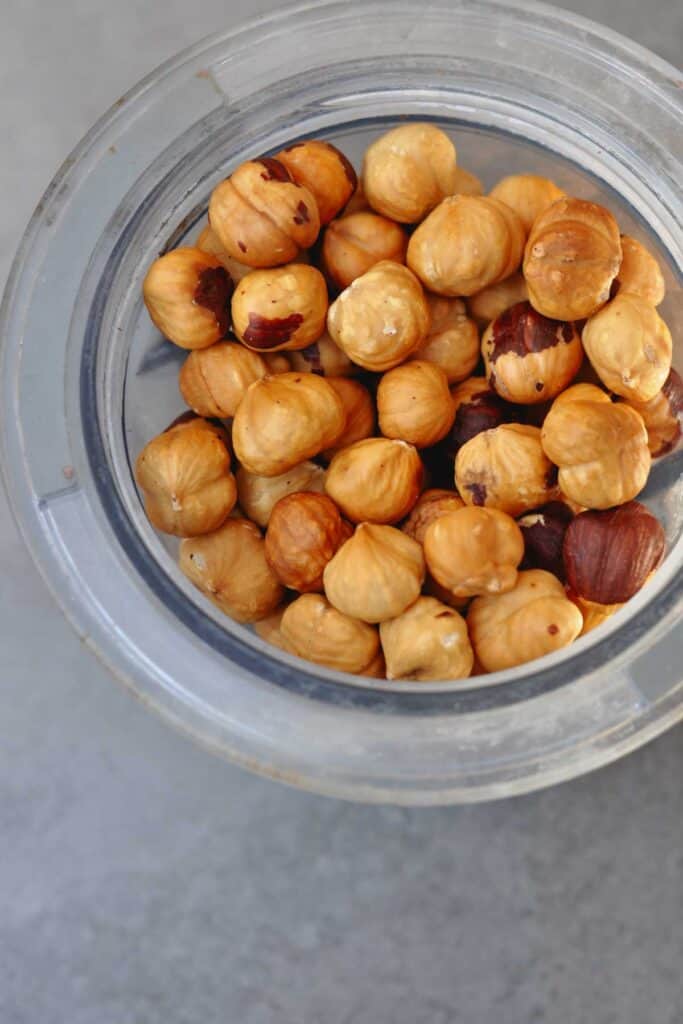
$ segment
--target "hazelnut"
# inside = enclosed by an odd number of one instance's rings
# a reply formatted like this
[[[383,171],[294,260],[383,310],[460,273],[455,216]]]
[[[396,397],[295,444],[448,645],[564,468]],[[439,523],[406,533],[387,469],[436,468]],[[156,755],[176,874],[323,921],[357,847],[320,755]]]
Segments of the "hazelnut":
[[[455,177],[455,186],[451,194],[475,196],[482,195],[484,191],[482,183],[476,175],[459,166],[456,166]]]
[[[646,403],[640,403],[632,400],[628,402],[642,417],[647,431],[648,439],[648,446],[653,457],[659,457],[674,449],[681,435],[681,423],[683,416],[683,382],[677,372],[672,369],[661,391]]]
[[[649,474],[651,459],[647,444],[647,432],[641,416],[626,404],[614,404],[604,392],[591,384],[576,384],[556,398],[543,424],[541,438],[544,452],[559,468],[558,484],[563,494],[573,501],[587,508],[603,509],[629,501],[642,490]]]
[[[204,536],[183,540],[180,545],[179,566],[191,582],[227,615],[241,623],[254,622],[272,613],[283,600],[283,589],[265,559],[264,542],[258,527],[246,519],[228,519],[220,528]]]
[[[192,247],[182,247],[171,251],[155,260],[148,271],[143,284],[143,298],[151,319],[164,336],[181,348],[190,349],[206,348],[225,336],[230,324],[230,301],[234,287],[230,276],[215,257]]]
[[[358,381],[342,377],[329,377],[328,380],[342,401],[346,415],[346,424],[344,430],[337,439],[333,448],[327,450],[323,453],[323,457],[329,460],[339,451],[359,441],[373,436],[376,424],[375,407],[372,397],[367,389]]]
[[[615,283],[619,291],[636,294],[654,306],[658,305],[663,301],[665,294],[665,283],[659,264],[652,254],[639,241],[629,236],[621,235],[622,261]]]
[[[226,252],[217,236],[209,224],[200,233],[196,243],[198,249],[215,257],[229,274],[235,286],[247,274],[251,272],[253,268],[234,259]]]
[[[672,340],[668,327],[651,304],[639,296],[620,290],[617,296],[589,319],[582,332],[583,346],[594,369],[606,387],[615,393],[638,402],[648,402],[662,389],[671,368]]]
[[[513,411],[493,390],[485,377],[471,377],[451,390],[455,413],[453,426],[445,442],[449,454],[454,457],[462,446],[478,434],[494,428],[511,419]]]
[[[583,361],[583,350],[580,336],[575,324],[552,320],[539,314],[528,302],[521,302],[507,309],[487,327],[482,340],[482,348],[487,376],[492,387],[507,401],[525,404],[538,404],[553,398],[567,387],[578,371]]]
[[[267,374],[269,369],[259,355],[234,342],[219,342],[207,348],[191,352],[182,366],[179,377],[180,391],[186,403],[200,416],[223,418],[232,418],[249,385]]]
[[[470,675],[474,660],[466,623],[459,613],[432,597],[421,597],[396,618],[380,623],[380,636],[386,662],[387,678],[395,680],[439,681],[463,679]]]
[[[362,180],[359,180],[354,192],[346,206],[342,212],[342,216],[346,217],[363,210],[369,210],[370,208],[362,186]]]
[[[277,154],[277,158],[287,169],[292,179],[298,184],[306,187],[315,199],[319,214],[320,224],[324,225],[331,221],[348,202],[353,194],[357,184],[357,176],[349,160],[334,146],[322,140],[308,140],[295,143]]]
[[[524,540],[524,557],[521,565],[521,569],[543,569],[550,572],[564,583],[565,577],[563,554],[563,543],[567,528],[573,517],[573,513],[569,506],[560,501],[556,501],[544,506],[535,512],[526,514],[517,521]]]
[[[236,476],[238,500],[240,505],[248,517],[262,527],[266,527],[275,504],[287,495],[305,491],[323,493],[326,473],[324,468],[311,461],[305,461],[291,468],[282,474],[269,477],[250,473],[243,467],[238,468]]]
[[[322,573],[326,565],[340,546],[352,534],[352,528],[342,519],[334,502],[323,494],[302,492],[291,494],[280,499],[272,510],[265,539],[265,553],[267,561],[282,584],[289,588],[302,592],[323,591]]]
[[[534,221],[525,250],[523,271],[532,305],[542,314],[554,319],[570,321],[589,317],[608,301],[612,283],[621,265],[622,253],[618,226],[611,213],[603,207],[587,201],[569,197],[556,201]]]
[[[266,365],[270,375],[275,375],[292,371],[297,368],[293,366],[293,360],[291,363],[289,357],[283,352],[261,352],[260,355]]]
[[[524,541],[519,527],[509,515],[494,508],[465,507],[437,518],[428,528],[424,538],[424,551],[428,569],[438,583],[460,599],[483,594],[503,593],[513,588],[517,579],[517,568],[524,554]]]
[[[556,473],[554,467],[544,453],[541,443],[541,431],[535,427],[511,422],[480,433],[461,447],[457,455],[455,465],[455,479],[457,488],[466,504],[497,508],[514,517],[551,501],[556,491]]]
[[[574,603],[566,597],[562,584],[551,574],[541,569],[519,572],[515,588],[503,594],[475,598],[468,612],[467,621],[475,656],[485,671],[492,672],[508,669],[523,664],[567,646],[581,633],[583,622],[581,613]]]
[[[233,328],[238,338],[248,347],[261,351],[291,350],[302,349],[318,339],[324,331],[328,305],[327,288],[322,274],[314,267],[298,264],[291,264],[287,266],[255,271],[245,277],[236,288],[232,301]]]
[[[425,571],[422,549],[418,543],[392,526],[363,523],[357,527],[352,537],[343,544],[324,570],[324,585],[327,598],[333,606],[346,615],[371,623],[383,622],[399,615],[419,597]]]
[[[529,233],[535,220],[543,212],[554,202],[565,196],[565,192],[549,179],[531,174],[518,174],[502,178],[491,191],[490,195],[505,203],[517,213],[523,224],[525,232]]]
[[[290,652],[302,658],[338,671],[361,674],[376,660],[380,647],[379,636],[376,628],[337,610],[320,594],[304,594],[287,607],[282,619],[281,631]]]
[[[137,458],[134,476],[143,494],[146,512],[152,524],[163,532],[183,537],[195,536],[213,531],[223,523],[235,505],[237,496],[235,479],[230,471],[230,457],[225,432],[202,419],[192,418],[171,427],[148,443]]]
[[[514,212],[503,203],[490,197],[457,195],[444,200],[412,234],[407,251],[407,263],[429,290],[446,296],[471,296],[497,281],[507,278],[519,268],[524,247],[525,235],[522,223]]]
[[[408,239],[403,229],[393,221],[369,211],[361,211],[343,217],[332,222],[325,232],[322,250],[322,262],[325,273],[337,288],[344,289],[379,262],[387,260],[404,264]]]
[[[416,502],[421,490],[424,472],[417,450],[406,442],[381,438],[369,438],[346,447],[336,454],[329,466],[325,484],[326,491],[348,519],[354,522],[396,523],[406,516]]]
[[[581,636],[585,635],[602,625],[614,614],[624,606],[622,604],[604,605],[588,601],[580,597],[572,595],[572,598],[581,612],[584,621]]]
[[[282,618],[287,606],[279,606],[275,611],[256,622],[254,626],[255,631],[259,637],[267,643],[286,651],[289,649],[281,632],[281,624]]]
[[[283,373],[257,381],[248,388],[234,418],[232,436],[236,457],[249,472],[265,476],[277,476],[334,444],[345,428],[346,416],[343,404],[333,387],[324,379],[312,374]]]
[[[429,526],[440,517],[463,508],[465,504],[456,492],[438,488],[426,490],[420,497],[401,529],[419,543],[423,544],[425,535]]]
[[[449,385],[465,380],[473,371],[479,360],[480,351],[479,334],[476,324],[467,317],[465,305],[462,300],[433,295],[427,295],[431,319],[431,325],[425,341],[411,358],[425,360],[438,366],[445,372]]]
[[[384,656],[381,647],[378,653],[370,664],[364,668],[362,675],[369,678],[386,679],[386,666]]]
[[[287,263],[294,259],[300,250],[310,247],[318,236],[320,221],[316,201],[309,190],[293,181],[288,171],[281,162],[273,158],[264,157],[243,163],[224,181],[213,190],[209,205],[209,222],[225,251],[234,258],[253,267],[272,267]]]
[[[427,336],[430,324],[429,308],[419,280],[403,265],[389,261],[381,261],[352,283],[329,308],[327,324],[330,335],[352,361],[368,370],[382,372],[398,365],[419,348]]]
[[[666,544],[664,529],[656,517],[643,505],[635,501],[630,501],[620,507],[599,511],[587,511],[576,516],[568,526],[564,537],[563,552],[567,581],[573,592],[584,599],[604,605],[624,603],[636,593],[660,564],[664,555]]]
[[[430,123],[408,123],[400,126],[386,133],[369,146],[364,157],[362,173],[363,188],[370,206],[379,213],[401,223],[417,223],[445,197],[453,194],[457,186],[456,165],[456,151],[452,142],[442,130]]]
[[[377,402],[380,430],[386,437],[408,441],[418,447],[428,447],[434,445],[447,434],[452,425],[455,413],[446,375],[438,365],[422,360],[414,360],[406,363],[386,373],[380,382],[377,394]]]
[[[507,309],[519,302],[525,301],[528,297],[528,291],[523,275],[518,272],[503,280],[489,286],[471,296],[466,303],[470,315],[479,327],[485,327]]]
[[[343,351],[331,338],[325,330],[322,335],[315,342],[303,349],[292,353],[290,357],[292,369],[299,372],[311,372],[327,378],[334,377],[350,377],[359,372],[359,368],[354,365]]]

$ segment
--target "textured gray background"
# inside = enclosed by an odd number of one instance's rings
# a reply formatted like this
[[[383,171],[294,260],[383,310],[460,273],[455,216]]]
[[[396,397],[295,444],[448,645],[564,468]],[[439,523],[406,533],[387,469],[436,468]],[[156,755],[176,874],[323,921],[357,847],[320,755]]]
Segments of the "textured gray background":
[[[166,728],[119,689],[65,626],[24,553],[0,499],[0,1024],[446,1024],[678,1024],[683,1018],[680,972],[683,961],[683,732],[673,732],[615,766],[542,794],[480,807],[419,811],[353,806],[293,792],[212,759]],[[54,170],[94,119],[133,82],[166,57],[198,37],[271,5],[263,2],[150,0],[3,0],[0,44],[0,282],[4,279],[22,228]],[[683,7],[672,0],[584,0],[566,5],[631,35],[675,62],[683,39]]]

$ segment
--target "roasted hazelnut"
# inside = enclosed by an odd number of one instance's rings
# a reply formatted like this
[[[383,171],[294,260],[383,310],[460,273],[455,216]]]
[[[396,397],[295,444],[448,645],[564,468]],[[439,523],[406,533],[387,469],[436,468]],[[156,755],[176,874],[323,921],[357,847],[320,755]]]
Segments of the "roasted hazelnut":
[[[369,438],[345,447],[335,455],[328,469],[325,485],[326,491],[339,507],[345,516],[353,522],[396,523],[408,514],[416,502],[422,487],[424,470],[416,449],[407,442],[382,438]]]
[[[344,429],[346,421],[344,405],[333,387],[324,379],[312,374],[283,373],[257,381],[249,387],[234,416],[232,436],[236,457],[249,472],[265,476],[277,476],[333,445]]]
[[[559,468],[558,482],[561,492],[570,499],[587,508],[603,509],[629,501],[643,489],[649,473],[651,458],[647,443],[647,432],[641,416],[625,404],[614,404],[604,392],[591,384],[578,384],[571,387],[556,398],[543,424],[541,438],[544,452]]]
[[[344,289],[378,263],[387,260],[404,264],[408,240],[405,231],[395,222],[370,211],[361,211],[333,221],[325,231],[322,250],[322,265],[327,276],[337,288]]]
[[[461,447],[478,434],[494,428],[511,419],[513,411],[493,390],[486,378],[472,377],[451,390],[455,413],[454,423],[444,443],[450,455],[454,458]]]
[[[332,338],[344,351],[352,361],[368,370],[382,372],[396,366],[417,350],[427,337],[430,324],[429,307],[420,283],[410,270],[400,264],[385,260],[377,264],[351,284],[330,307],[327,322],[328,330]]]
[[[623,604],[604,605],[588,601],[575,595],[571,595],[583,617],[583,626],[581,634],[583,636],[602,625],[618,611],[623,607]]]
[[[180,546],[179,566],[191,582],[227,615],[241,623],[254,622],[273,612],[283,600],[283,589],[265,559],[264,542],[258,527],[246,519],[228,519],[220,528],[204,536],[183,540]]]
[[[143,494],[146,512],[152,524],[163,532],[183,537],[195,536],[213,531],[223,523],[236,503],[237,493],[235,480],[230,470],[231,462],[225,432],[200,418],[192,418],[171,427],[148,443],[137,458],[134,476]]]
[[[380,647],[379,634],[375,627],[341,612],[332,606],[321,594],[304,594],[288,606],[282,618],[281,631],[289,651],[301,658],[339,671],[357,674],[365,674],[365,670],[376,660]]]
[[[379,213],[401,223],[417,223],[445,197],[454,194],[457,184],[455,147],[446,134],[432,123],[408,123],[391,130],[372,143],[365,153],[362,172],[363,189],[370,206]]]
[[[317,240],[320,224],[319,213],[315,199],[308,189],[294,182],[285,166],[275,158],[264,157],[241,164],[230,177],[222,182],[213,190],[209,205],[209,223],[227,253],[239,261],[253,267],[271,267],[288,263],[296,257],[300,249],[307,249]]]
[[[253,268],[234,259],[227,253],[211,226],[207,225],[200,234],[195,246],[202,251],[210,254],[216,258],[229,274],[235,286],[247,274],[252,272]]]
[[[265,553],[267,561],[282,584],[300,592],[323,592],[322,574],[326,565],[340,546],[352,533],[352,528],[341,517],[333,501],[323,494],[301,492],[288,495],[279,500],[272,510],[265,539]]]
[[[471,296],[466,303],[470,315],[479,327],[485,327],[507,309],[519,302],[525,301],[528,297],[528,291],[523,275],[518,272],[503,280],[491,285]]]
[[[655,306],[659,305],[663,301],[665,294],[665,283],[659,264],[652,254],[639,241],[629,236],[621,235],[622,261],[615,283],[617,290],[635,294]]]
[[[581,633],[583,622],[581,613],[575,604],[567,598],[562,584],[551,574],[542,570],[527,570],[519,573],[515,587],[502,595],[477,597],[472,603],[467,616],[470,637],[476,658],[486,672],[493,672],[503,670],[526,663],[567,646]]]
[[[269,375],[275,375],[292,371],[293,369],[297,369],[290,360],[289,356],[283,352],[261,352],[260,356],[266,364]]]
[[[620,290],[618,295],[587,321],[582,333],[583,346],[594,369],[606,387],[615,393],[638,402],[648,402],[661,390],[669,374],[672,356],[672,339],[668,327],[651,304],[639,296]]]
[[[674,449],[681,435],[681,424],[683,417],[683,382],[677,372],[672,369],[661,391],[646,403],[640,403],[632,400],[628,402],[642,417],[647,431],[648,439],[648,446],[653,457],[659,457]]]
[[[327,288],[322,274],[314,267],[298,264],[291,264],[287,266],[255,271],[245,277],[236,288],[232,301],[232,316],[234,333],[247,347],[260,351],[293,350],[305,348],[320,337],[325,329],[328,304]]]
[[[505,203],[517,213],[523,224],[525,232],[529,233],[537,217],[553,203],[564,196],[565,192],[549,179],[532,174],[519,174],[505,177],[491,190],[490,195]]]
[[[362,673],[363,677],[382,679],[386,679],[386,665],[383,653],[381,647],[377,654],[371,663],[363,669]]]
[[[517,270],[521,262],[525,238],[523,226],[516,214],[503,203],[490,197],[457,195],[443,200],[411,236],[407,252],[407,263],[428,289],[439,294],[449,296],[471,296],[497,281],[508,277]]]
[[[556,501],[522,517],[517,522],[524,540],[524,557],[521,564],[522,569],[543,569],[550,572],[564,582],[565,578],[563,555],[564,536],[574,514],[567,504],[560,501]]]
[[[329,377],[328,380],[342,401],[346,415],[346,424],[344,429],[337,439],[334,446],[323,453],[324,459],[330,459],[339,451],[357,442],[373,436],[376,424],[375,406],[372,397],[366,387],[356,380],[340,377]]]
[[[206,348],[225,336],[230,324],[230,302],[233,290],[233,284],[229,274],[214,256],[192,247],[180,247],[161,256],[149,268],[143,284],[143,298],[151,319],[164,336],[181,348],[190,349]]]
[[[179,389],[186,403],[200,416],[223,418],[232,418],[249,385],[267,374],[269,369],[259,355],[234,342],[219,342],[207,348],[191,352],[181,369],[179,377]]]
[[[278,608],[272,613],[257,621],[254,626],[255,631],[260,638],[271,645],[283,650],[287,651],[288,649],[286,642],[281,632],[281,626],[282,618],[286,609],[285,605]]]
[[[524,554],[524,543],[520,529],[509,515],[494,508],[465,507],[438,518],[428,527],[424,539],[424,552],[428,569],[437,582],[457,597],[467,598],[483,594],[503,593],[513,588],[517,579],[517,568]]]
[[[354,192],[349,201],[342,212],[343,217],[365,210],[369,210],[370,207],[364,192],[362,181],[360,178]]]
[[[447,588],[438,583],[432,575],[427,571],[423,588],[423,595],[433,597],[442,603],[464,614],[471,602],[470,598],[457,597]]]
[[[324,570],[324,584],[326,597],[334,607],[345,614],[369,623],[379,623],[398,616],[419,597],[425,573],[424,560],[421,545],[391,526],[363,523],[357,527],[352,537],[343,544]]]
[[[314,197],[317,205],[321,226],[330,222],[348,202],[353,194],[357,184],[357,176],[351,164],[344,154],[331,144],[320,140],[308,140],[293,144],[277,154],[277,158],[287,169],[293,180],[298,184],[306,187]]]
[[[427,361],[440,367],[446,375],[449,384],[454,384],[464,380],[472,373],[479,360],[480,351],[479,334],[476,324],[467,317],[465,305],[462,300],[427,294],[427,299],[430,311],[431,323],[428,336],[412,358]]]
[[[240,505],[248,517],[262,527],[267,527],[274,506],[279,500],[287,495],[299,492],[310,492],[323,493],[326,473],[324,468],[311,461],[305,461],[276,476],[264,476],[248,472],[243,466],[238,469],[236,476],[238,499]]]
[[[425,535],[429,526],[440,517],[463,508],[465,504],[456,492],[437,488],[424,491],[413,508],[408,518],[401,527],[402,531],[423,545]]]
[[[473,663],[473,653],[468,634],[466,622],[459,613],[432,597],[419,597],[417,601],[397,617],[380,624],[380,635],[386,663],[387,679],[396,680],[439,681],[463,679],[469,677]]]
[[[521,302],[506,310],[489,325],[483,335],[482,346],[486,373],[491,385],[497,393],[510,402],[525,404],[539,404],[553,398],[567,387],[578,371],[583,360],[583,350],[580,336],[575,324],[552,320],[538,313],[529,302]]]
[[[650,574],[658,568],[664,555],[666,544],[664,529],[658,519],[643,505],[635,501],[630,501],[620,507],[599,511],[586,511],[575,517],[569,525],[564,538],[563,553],[567,581],[573,592],[584,599],[604,605],[611,605],[626,602],[643,586]]]
[[[511,422],[480,433],[460,448],[455,461],[455,479],[457,488],[466,504],[497,508],[514,517],[553,500],[556,492],[556,471],[541,447],[541,431],[535,427]]]
[[[476,175],[459,166],[456,166],[455,179],[455,186],[451,194],[454,195],[462,195],[477,196],[482,195],[484,191],[482,183]]]
[[[359,370],[325,331],[315,342],[301,350],[291,353],[290,360],[292,369],[299,372],[310,372],[326,377],[347,377],[354,376]]]
[[[378,388],[377,403],[380,430],[386,437],[408,441],[418,447],[428,447],[434,445],[447,434],[452,425],[455,413],[446,375],[438,365],[422,360],[415,360],[406,363],[384,374]]]
[[[542,314],[553,319],[571,321],[590,317],[608,301],[612,283],[620,268],[622,253],[618,226],[611,213],[603,207],[587,201],[569,197],[556,201],[534,221],[525,250],[523,271],[532,305]]]

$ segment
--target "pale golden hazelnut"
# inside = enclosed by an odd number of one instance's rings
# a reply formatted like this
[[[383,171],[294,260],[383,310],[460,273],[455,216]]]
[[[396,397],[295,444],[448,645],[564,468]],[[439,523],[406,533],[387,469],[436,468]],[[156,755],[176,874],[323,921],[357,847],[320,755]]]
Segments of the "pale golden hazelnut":
[[[289,372],[298,368],[293,366],[293,362],[285,352],[280,351],[278,352],[262,352],[259,354],[265,363],[270,375],[275,375]]]
[[[324,494],[300,492],[288,495],[280,499],[271,512],[265,539],[265,554],[268,562],[277,577],[284,586],[302,592],[323,592],[322,574],[325,567],[340,546],[353,532],[352,527],[342,519],[334,502]]]
[[[455,479],[457,488],[466,504],[497,508],[514,517],[551,501],[556,495],[556,471],[541,447],[541,431],[535,427],[511,422],[479,433],[459,449],[455,464]]]
[[[645,404],[631,400],[627,403],[641,415],[647,431],[648,439],[648,446],[653,457],[659,457],[674,449],[681,435],[681,424],[683,417],[683,382],[677,372],[672,369],[661,391]]]
[[[543,316],[534,309],[529,302],[521,302],[506,310],[489,325],[483,335],[482,346],[486,374],[491,385],[499,395],[510,402],[524,404],[539,404],[555,397],[573,380],[583,361],[583,349],[580,336],[575,324],[553,320]]]
[[[325,485],[326,491],[348,519],[354,522],[397,523],[408,514],[416,502],[422,488],[424,469],[416,449],[406,442],[381,438],[369,438],[345,447],[335,455],[328,469]]]
[[[438,365],[422,360],[413,360],[383,374],[377,393],[377,404],[380,430],[386,437],[407,441],[417,447],[429,447],[435,444],[447,434],[453,423],[455,412],[446,375]]]
[[[326,597],[334,607],[345,614],[369,623],[383,622],[399,615],[419,597],[425,573],[425,566],[421,545],[392,526],[363,523],[357,527],[353,536],[342,545],[324,570],[324,584]]]
[[[539,215],[553,203],[567,194],[548,178],[532,174],[519,174],[506,177],[497,183],[489,194],[505,203],[517,213],[523,224],[525,232],[529,233],[533,224]]]
[[[299,492],[311,492],[322,493],[324,489],[326,470],[312,461],[305,461],[276,476],[264,476],[248,472],[244,467],[239,467],[236,474],[238,500],[246,515],[260,526],[265,528],[269,521],[273,508],[279,500],[287,495]]]
[[[287,266],[254,271],[243,279],[235,290],[232,300],[232,316],[234,332],[241,341],[250,348],[260,351],[293,350],[305,348],[320,337],[325,329],[328,304],[327,288],[323,276],[315,267],[299,264],[291,264]]]
[[[464,508],[464,503],[456,492],[443,489],[428,489],[421,495],[401,529],[419,543],[423,544],[425,535],[429,526],[440,517]]]
[[[258,527],[246,519],[228,519],[222,527],[204,536],[183,540],[180,546],[179,566],[190,581],[221,610],[238,622],[250,623],[269,615],[280,605],[284,595],[283,589],[265,559],[264,542]]]
[[[344,154],[330,143],[320,140],[305,140],[287,147],[277,154],[277,159],[285,166],[296,183],[306,187],[314,197],[317,205],[321,226],[329,223],[349,201],[357,185],[357,176],[351,164]]]
[[[498,426],[512,417],[512,408],[498,395],[493,390],[487,379],[483,377],[470,377],[451,390],[455,411],[454,423],[447,440],[447,445],[453,457],[462,446],[478,434]]]
[[[558,484],[563,494],[585,508],[604,509],[632,500],[643,489],[649,474],[651,462],[647,434],[642,416],[624,403],[613,404],[604,392],[591,384],[576,384],[556,398],[543,424],[541,439],[545,453],[559,468]]]
[[[236,260],[225,250],[213,229],[207,224],[198,237],[196,247],[202,251],[210,254],[215,257],[229,274],[235,285],[247,274],[252,272],[253,268]]]
[[[623,604],[604,605],[595,602],[591,602],[575,595],[571,595],[583,617],[583,627],[580,635],[585,635],[590,632],[601,626],[618,611],[623,607]]]
[[[432,597],[421,597],[398,617],[380,624],[380,636],[385,659],[388,679],[427,681],[454,680],[467,678],[471,672],[474,658],[466,623],[459,613]]]
[[[615,393],[638,402],[648,402],[661,390],[669,374],[672,356],[672,339],[668,327],[651,304],[640,296],[620,290],[616,297],[588,320],[582,332],[583,347],[594,369],[606,387]]]
[[[508,277],[517,270],[521,262],[525,238],[523,226],[517,215],[503,203],[490,197],[457,195],[444,200],[412,234],[407,251],[407,263],[428,289],[439,294],[449,296],[471,296],[497,281]]]
[[[282,605],[270,614],[259,620],[254,624],[255,631],[260,638],[271,645],[283,650],[288,651],[286,642],[281,632],[281,621],[287,606]]]
[[[355,380],[342,377],[329,377],[327,379],[342,401],[346,415],[346,424],[343,431],[337,439],[334,446],[322,453],[324,458],[329,460],[339,451],[357,442],[373,436],[375,432],[376,422],[375,407],[374,402],[367,388]]]
[[[201,416],[221,418],[232,418],[249,385],[267,374],[269,369],[259,355],[234,342],[219,342],[207,348],[191,352],[180,370],[179,379],[180,392],[188,406]]]
[[[326,598],[317,594],[304,594],[288,606],[282,618],[281,631],[290,652],[306,660],[340,671],[355,674],[365,674],[365,670],[376,661],[380,646],[378,630],[373,626],[341,612],[332,606]]]
[[[524,542],[521,531],[515,522],[509,515],[494,508],[466,507],[438,518],[428,527],[424,539],[424,550],[427,567],[437,582],[448,589],[454,596],[465,598],[486,594],[503,593],[513,588],[517,579],[517,569],[524,555]]]
[[[455,146],[446,134],[432,123],[409,123],[390,130],[369,146],[365,154],[362,171],[363,188],[369,205],[379,213],[401,223],[417,223],[445,197],[453,194],[457,186]]]
[[[454,384],[464,380],[470,375],[478,363],[480,352],[479,332],[474,321],[468,318],[463,300],[428,294],[427,299],[430,311],[431,325],[426,339],[414,355],[410,358],[428,361],[440,367],[446,375],[449,384]]]
[[[455,176],[455,186],[451,194],[456,195],[464,195],[475,196],[482,195],[484,191],[481,180],[474,174],[457,165]]]
[[[349,216],[360,211],[371,209],[365,195],[361,179],[360,178],[354,192],[349,201],[342,212],[342,216]]]
[[[471,601],[470,598],[457,597],[447,588],[438,583],[432,575],[427,571],[423,588],[423,595],[435,598],[442,603],[463,613],[466,611]]]
[[[164,336],[181,348],[190,349],[206,348],[225,336],[230,324],[230,302],[234,286],[229,275],[214,256],[192,247],[180,247],[160,256],[149,268],[143,284],[143,298],[151,319]]]
[[[233,420],[232,437],[236,458],[250,472],[265,476],[277,476],[326,449],[332,447],[345,428],[346,414],[343,403],[334,389],[326,380],[313,374],[283,373],[258,380],[248,388]]]
[[[361,211],[332,221],[325,232],[322,250],[322,263],[325,273],[338,289],[344,289],[379,262],[389,260],[404,264],[408,240],[405,231],[395,222],[370,211]]]
[[[528,297],[528,291],[523,275],[518,272],[505,279],[489,286],[471,296],[467,302],[467,308],[470,315],[480,327],[485,327],[507,309],[519,302],[525,301]]]
[[[615,282],[618,286],[618,290],[635,294],[655,306],[659,305],[665,297],[665,284],[661,269],[655,257],[637,240],[629,236],[621,235],[622,262]]]
[[[622,253],[618,226],[610,212],[603,207],[587,201],[569,197],[555,202],[542,213],[533,224],[525,250],[523,271],[532,305],[542,314],[553,319],[571,321],[589,317],[608,301],[611,287],[621,265]]]
[[[478,597],[472,602],[467,617],[470,636],[476,657],[485,671],[494,672],[512,668],[566,647],[579,636],[583,627],[582,615],[576,605],[568,599],[561,583],[545,570],[529,570],[519,573],[515,587],[504,594]]]
[[[289,358],[293,370],[300,372],[311,372],[326,377],[349,377],[355,375],[359,370],[342,350],[331,338],[325,330],[322,335],[312,344],[301,350],[292,352]]]
[[[300,249],[307,249],[317,240],[320,224],[319,214],[315,198],[307,188],[294,182],[284,165],[274,158],[264,157],[243,163],[225,180],[213,190],[209,205],[209,222],[225,251],[235,259],[253,267],[272,267],[287,263],[296,257]]]
[[[235,480],[230,470],[231,461],[225,432],[202,419],[192,418],[171,427],[148,443],[137,458],[134,476],[143,494],[146,512],[152,524],[161,531],[183,537],[195,536],[213,531],[223,523],[236,503],[237,493]]]
[[[429,308],[420,282],[406,266],[390,261],[381,261],[352,283],[329,308],[327,323],[329,334],[353,362],[371,371],[382,372],[396,366],[417,350],[427,337],[430,324]]]

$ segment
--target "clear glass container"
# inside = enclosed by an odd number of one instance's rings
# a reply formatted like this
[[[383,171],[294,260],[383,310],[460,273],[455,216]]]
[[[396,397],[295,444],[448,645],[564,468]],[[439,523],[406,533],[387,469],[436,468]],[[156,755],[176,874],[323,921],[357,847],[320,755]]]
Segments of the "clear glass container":
[[[480,175],[489,188],[499,176],[524,169],[551,176],[570,192],[608,204],[624,230],[646,241],[665,267],[668,294],[663,310],[677,340],[677,364],[683,365],[682,246],[683,92],[675,70],[636,45],[567,12],[530,2],[443,0],[420,7],[402,0],[300,5],[198,45],[163,66],[115,104],[67,160],[36,209],[14,264],[1,311],[0,413],[2,462],[8,493],[24,537],[49,586],[81,637],[137,696],[203,743],[246,767],[301,787],[359,800],[422,804],[473,801],[515,794],[563,780],[618,758],[683,717],[680,449],[656,463],[644,497],[666,525],[670,553],[654,581],[603,628],[557,654],[514,670],[455,684],[382,683],[333,673],[267,647],[252,631],[227,620],[186,581],[175,565],[173,544],[161,539],[146,521],[131,475],[131,463],[144,443],[183,409],[175,378],[181,353],[161,340],[144,313],[140,293],[145,269],[158,253],[198,234],[212,187],[241,160],[313,134],[334,140],[357,162],[369,139],[406,117],[434,120],[454,136],[462,165]]]

